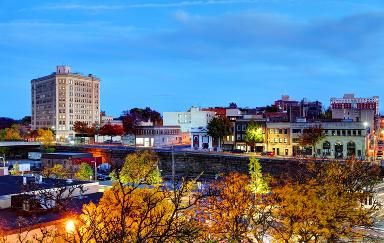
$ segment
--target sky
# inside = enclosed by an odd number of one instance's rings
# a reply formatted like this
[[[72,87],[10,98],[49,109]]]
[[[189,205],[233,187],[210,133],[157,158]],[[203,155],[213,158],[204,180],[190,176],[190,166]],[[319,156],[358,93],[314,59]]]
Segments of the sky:
[[[117,117],[122,111],[135,107],[150,107],[161,112],[186,110],[191,106],[225,106],[232,101],[243,107],[253,107],[267,105],[280,98],[282,94],[288,94],[293,99],[307,98],[311,100],[319,100],[328,107],[330,97],[342,97],[344,93],[354,93],[359,97],[381,95],[384,85],[384,0],[378,0],[103,0],[62,1],[32,0],[0,0],[0,116],[20,118],[31,113],[30,79],[54,73],[56,65],[70,65],[73,71],[87,74],[92,73],[101,79],[101,109]]]

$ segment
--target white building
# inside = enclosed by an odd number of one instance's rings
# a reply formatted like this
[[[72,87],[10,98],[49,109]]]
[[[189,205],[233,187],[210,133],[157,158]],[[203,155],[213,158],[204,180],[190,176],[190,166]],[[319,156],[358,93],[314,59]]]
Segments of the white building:
[[[202,127],[206,127],[210,120],[214,117],[216,113],[212,111],[204,111],[198,107],[191,107],[189,111],[183,112],[163,112],[163,126],[180,126],[181,130],[183,134],[183,142],[191,142],[190,133],[192,128]]]
[[[212,150],[213,146],[212,145],[212,137],[208,135],[208,129],[205,127],[199,127],[195,128],[192,128],[190,134],[191,132],[191,138],[192,140],[191,145],[191,149],[196,150]]]
[[[137,133],[135,139],[136,146],[141,147],[162,147],[182,144],[182,138],[179,126],[141,126],[137,128]]]

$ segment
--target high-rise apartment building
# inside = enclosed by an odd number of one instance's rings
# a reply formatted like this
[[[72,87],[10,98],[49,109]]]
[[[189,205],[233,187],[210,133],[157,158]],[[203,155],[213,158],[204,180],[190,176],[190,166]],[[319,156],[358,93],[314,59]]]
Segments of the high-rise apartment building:
[[[70,66],[57,66],[56,71],[50,75],[31,80],[32,106],[32,129],[45,128],[51,128],[55,131],[57,140],[61,141],[70,140],[75,136],[72,130],[73,124],[77,121],[85,122],[89,125],[100,123],[100,79],[90,74],[87,76],[77,73],[72,73]]]

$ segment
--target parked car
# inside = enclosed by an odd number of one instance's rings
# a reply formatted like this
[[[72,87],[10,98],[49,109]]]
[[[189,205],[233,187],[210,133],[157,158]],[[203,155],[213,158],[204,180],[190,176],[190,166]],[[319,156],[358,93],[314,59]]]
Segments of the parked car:
[[[262,156],[266,156],[273,157],[275,155],[274,152],[270,151],[265,151],[261,153]]]
[[[111,177],[107,175],[102,174],[98,174],[97,179],[101,181],[110,180],[111,180]]]
[[[245,153],[245,151],[240,149],[234,149],[230,152],[235,153]]]

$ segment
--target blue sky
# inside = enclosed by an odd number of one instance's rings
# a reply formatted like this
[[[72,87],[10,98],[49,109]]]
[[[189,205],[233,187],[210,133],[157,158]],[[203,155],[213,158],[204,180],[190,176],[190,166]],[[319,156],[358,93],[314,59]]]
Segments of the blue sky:
[[[149,106],[160,111],[184,110],[193,105],[204,106],[219,106],[234,102],[241,106],[255,107],[271,103],[283,94],[287,94],[296,99],[302,98],[317,99],[328,105],[330,97],[339,97],[346,93],[354,92],[358,96],[381,95],[384,85],[384,1],[380,0],[190,0],[100,0],[84,1],[0,0],[0,116],[19,118],[30,113],[30,79],[53,72],[56,65],[65,64],[70,65],[74,71],[94,74],[102,79],[101,92],[101,109],[112,115],[119,115],[121,111],[129,108]]]

